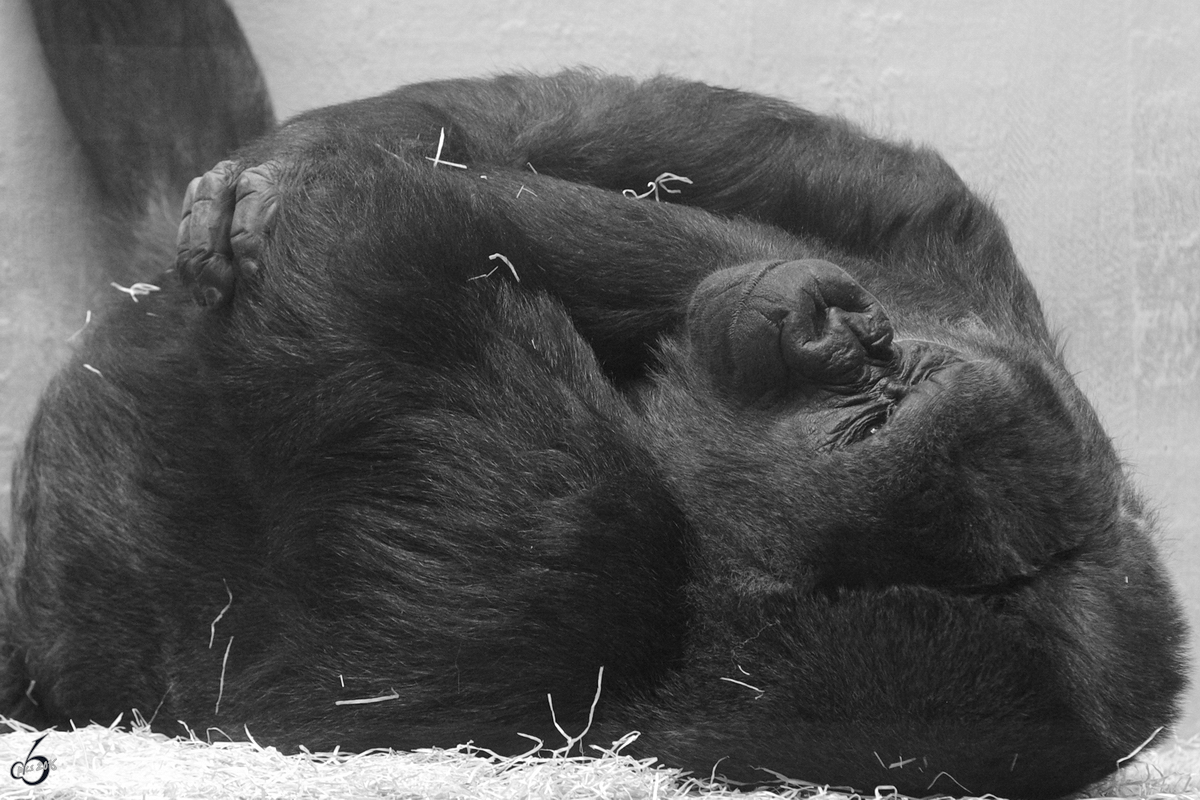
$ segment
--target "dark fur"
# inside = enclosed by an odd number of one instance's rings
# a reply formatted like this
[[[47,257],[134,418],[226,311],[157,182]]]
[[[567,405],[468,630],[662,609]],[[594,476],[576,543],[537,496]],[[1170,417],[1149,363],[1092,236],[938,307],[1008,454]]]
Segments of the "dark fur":
[[[602,665],[605,679],[590,743],[642,731],[631,751],[742,780],[770,780],[761,767],[819,783],[1029,797],[1055,797],[1094,781],[1176,714],[1184,627],[1152,542],[1150,523],[1096,417],[1064,368],[1000,221],[934,152],[873,140],[848,124],[753,95],[664,78],[644,82],[570,73],[433,83],[303,115],[247,149],[197,188],[178,262],[139,303],[122,296],[45,395],[15,480],[15,539],[6,556],[4,639],[9,707],[40,722],[104,721],[135,707],[169,733],[178,721],[289,748],[452,745],[467,740],[505,752],[528,749],[520,732],[557,742],[546,694],[566,731],[582,730]],[[663,204],[619,195],[669,170],[694,182]],[[229,234],[204,232],[239,212],[224,199],[247,167],[259,169]],[[64,92],[76,123],[122,112]],[[215,92],[184,117],[202,127],[226,110]],[[228,74],[261,87],[243,47]],[[165,4],[123,2],[140,17],[175,13]],[[60,88],[77,77],[47,48]],[[443,160],[468,164],[465,170],[430,163],[444,128]],[[398,699],[364,706],[334,703],[396,692]],[[193,146],[197,172],[221,154]],[[96,166],[116,170],[125,150]],[[518,280],[490,254],[510,258]],[[63,0],[38,7],[92,8]]]

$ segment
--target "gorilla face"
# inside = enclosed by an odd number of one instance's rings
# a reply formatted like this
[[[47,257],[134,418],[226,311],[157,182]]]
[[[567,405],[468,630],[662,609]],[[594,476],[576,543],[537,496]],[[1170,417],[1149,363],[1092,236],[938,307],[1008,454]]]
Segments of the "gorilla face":
[[[1088,533],[1111,523],[1118,512],[1109,480],[1117,461],[1106,441],[1088,429],[1093,418],[1070,406],[1072,395],[1053,364],[1023,347],[1010,347],[987,332],[946,328],[900,336],[880,302],[843,270],[825,260],[753,263],[722,270],[703,281],[692,296],[684,340],[664,348],[667,377],[642,398],[653,424],[664,432],[661,450],[698,528],[713,532],[702,539],[713,552],[704,562],[734,564],[731,579],[754,591],[921,584],[965,593],[994,593],[1015,587],[1073,551]],[[781,485],[795,488],[782,502],[775,491]]]

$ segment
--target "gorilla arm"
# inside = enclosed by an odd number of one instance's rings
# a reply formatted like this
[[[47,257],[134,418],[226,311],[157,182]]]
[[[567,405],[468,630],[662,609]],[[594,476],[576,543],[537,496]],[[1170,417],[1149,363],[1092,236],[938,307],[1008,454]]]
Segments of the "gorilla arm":
[[[304,273],[310,281],[339,281],[352,272],[365,287],[378,280],[380,294],[425,297],[435,284],[448,296],[506,281],[521,292],[545,292],[562,302],[610,375],[618,378],[641,375],[660,336],[681,328],[693,290],[707,275],[722,268],[761,260],[799,258],[826,251],[776,229],[752,222],[722,219],[699,209],[638,201],[590,186],[487,164],[462,169],[432,164],[424,146],[407,140],[382,140],[354,124],[353,104],[319,122],[302,116],[250,150],[239,163],[225,162],[192,184],[180,233],[180,274],[201,302],[219,305],[242,293],[292,290],[268,265],[285,264]],[[375,257],[348,268],[346,241],[373,241]]]
[[[838,262],[889,307],[899,305],[952,319],[970,316],[1030,338],[1049,339],[1036,296],[1018,266],[1004,227],[991,209],[965,186],[951,167],[934,151],[872,138],[851,124],[757,95],[664,77],[644,81],[567,71],[551,77],[505,76],[489,80],[453,80],[410,85],[383,96],[305,115],[304,119],[341,118],[369,135],[409,139],[420,137],[431,155],[444,134],[444,158],[452,162],[505,165],[617,191],[642,190],[664,173],[689,179],[652,192],[656,199],[700,207],[716,214],[753,219],[820,242],[865,261]]]

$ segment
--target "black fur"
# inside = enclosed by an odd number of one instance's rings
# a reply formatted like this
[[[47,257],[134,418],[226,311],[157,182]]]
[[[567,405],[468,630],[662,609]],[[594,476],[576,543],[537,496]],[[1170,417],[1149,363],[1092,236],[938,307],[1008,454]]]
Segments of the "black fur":
[[[161,227],[166,217],[176,217],[185,186],[194,175],[274,126],[274,118],[265,84],[234,15],[225,3],[211,0],[170,0],[157,9],[150,0],[30,0],[49,72],[58,93],[62,109],[88,159],[105,202],[104,212],[114,223],[108,251],[97,258],[101,283],[116,279],[126,284],[159,272],[163,267]]]
[[[302,115],[198,180],[186,200],[177,267],[153,281],[161,289],[117,302],[45,395],[15,479],[15,540],[6,555],[3,684],[11,710],[43,722],[106,720],[135,707],[169,733],[178,721],[289,748],[452,745],[467,740],[505,752],[529,749],[520,732],[557,742],[546,694],[567,731],[583,729],[602,666],[603,689],[589,743],[642,731],[630,751],[743,781],[771,780],[764,768],[815,782],[927,792],[1056,797],[1100,778],[1173,716],[1182,681],[1183,622],[1152,543],[1151,524],[1094,414],[1064,368],[1001,223],[934,152],[874,140],[848,124],[758,96],[665,78],[641,82],[574,72],[433,83]],[[692,180],[659,202],[622,196],[667,171]],[[216,93],[196,98],[200,128],[226,111]],[[74,120],[115,113],[76,96]],[[156,4],[125,3],[140,17],[177,13]],[[240,49],[229,74],[245,74],[249,56]],[[397,694],[388,702],[342,705],[337,702]]]

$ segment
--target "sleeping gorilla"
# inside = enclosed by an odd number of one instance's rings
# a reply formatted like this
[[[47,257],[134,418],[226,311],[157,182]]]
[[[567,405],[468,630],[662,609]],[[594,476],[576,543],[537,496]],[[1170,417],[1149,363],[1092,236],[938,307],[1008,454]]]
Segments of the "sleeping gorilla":
[[[137,707],[165,731],[213,727],[290,749],[475,744],[510,753],[586,726],[601,667],[604,682],[587,741],[605,743],[638,729],[629,751],[742,781],[768,781],[772,774],[866,788],[1055,798],[1098,779],[1172,720],[1181,686],[1183,625],[1152,542],[1151,526],[1112,446],[1063,365],[1000,221],[934,152],[874,140],[849,125],[758,96],[665,78],[643,82],[570,71],[556,76],[428,83],[300,116],[195,180],[185,200],[176,268],[117,302],[45,395],[16,475],[15,538],[5,558],[4,687],[10,710],[44,723],[103,720]],[[621,194],[652,181],[654,198]]]

